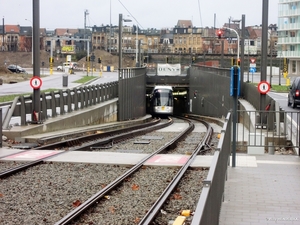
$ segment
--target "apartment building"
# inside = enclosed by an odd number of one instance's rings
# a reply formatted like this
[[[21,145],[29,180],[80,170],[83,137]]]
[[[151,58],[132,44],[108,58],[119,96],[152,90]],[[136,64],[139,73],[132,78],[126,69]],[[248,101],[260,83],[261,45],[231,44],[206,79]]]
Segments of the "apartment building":
[[[288,58],[288,74],[300,74],[300,0],[279,0],[278,11],[278,28],[277,57],[284,58]]]
[[[144,57],[148,54],[157,53],[192,55],[206,54],[220,54],[222,53],[236,55],[238,50],[238,43],[236,34],[228,30],[222,29],[223,35],[219,40],[217,33],[220,29],[211,27],[200,28],[194,27],[191,20],[178,20],[177,24],[172,28],[166,28],[159,30],[154,28],[142,29],[136,25],[130,26],[126,25],[122,27],[122,51],[125,53],[137,53],[139,48]],[[98,50],[102,50],[113,53],[119,52],[119,26],[95,26],[90,29],[78,29],[58,28],[52,31],[41,29],[40,38],[40,50],[53,51],[54,55],[59,54],[74,54],[82,51],[87,50],[87,43],[81,39],[90,39],[89,46],[89,51]],[[4,42],[0,39],[1,51],[32,51],[32,28],[18,25],[5,25],[4,36]],[[245,46],[245,54],[255,55],[260,53],[261,43],[261,27],[246,27]],[[276,51],[270,50],[275,48],[277,42],[276,25],[270,25],[270,40],[269,45],[273,46],[269,51],[276,56]],[[241,30],[238,24],[226,24],[225,22],[224,27],[229,27],[241,34]],[[139,40],[140,46],[137,45],[137,40]]]
[[[202,29],[193,27],[192,21],[190,20],[178,20],[178,21],[177,25],[173,29],[173,40],[174,46],[173,51],[174,53],[191,54],[201,54],[202,52]]]

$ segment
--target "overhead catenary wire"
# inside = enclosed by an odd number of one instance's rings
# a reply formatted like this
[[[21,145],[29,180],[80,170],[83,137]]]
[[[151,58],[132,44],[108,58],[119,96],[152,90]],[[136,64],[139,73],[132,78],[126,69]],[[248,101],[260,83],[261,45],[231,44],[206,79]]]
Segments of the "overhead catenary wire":
[[[200,27],[202,27],[202,18],[201,13],[200,0],[198,0],[198,7],[199,11],[200,23]]]
[[[118,0],[120,3],[125,9],[129,14],[136,22],[143,30],[144,28],[143,27],[138,21],[131,13],[120,0]]]

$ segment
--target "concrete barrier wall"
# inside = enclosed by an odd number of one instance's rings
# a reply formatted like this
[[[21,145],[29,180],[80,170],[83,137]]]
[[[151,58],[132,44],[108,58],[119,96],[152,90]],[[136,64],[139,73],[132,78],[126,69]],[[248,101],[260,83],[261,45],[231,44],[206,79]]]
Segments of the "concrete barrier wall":
[[[2,133],[10,139],[21,138],[25,136],[50,132],[79,127],[104,123],[117,121],[117,106],[118,98],[106,101],[102,103],[70,113],[56,117],[51,118],[47,120],[41,124],[32,124],[27,126],[26,128],[22,127],[14,127],[10,130],[4,130]]]

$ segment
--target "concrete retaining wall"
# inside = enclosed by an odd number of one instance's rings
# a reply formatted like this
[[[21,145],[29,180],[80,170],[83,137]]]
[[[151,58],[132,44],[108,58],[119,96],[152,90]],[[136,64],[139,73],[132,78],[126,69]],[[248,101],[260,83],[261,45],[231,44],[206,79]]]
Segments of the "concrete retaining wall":
[[[63,115],[48,119],[42,124],[33,124],[26,126],[14,126],[11,130],[7,131],[8,130],[3,130],[3,134],[10,139],[21,138],[25,136],[50,132],[73,128],[77,127],[81,127],[85,126],[117,121],[117,106],[118,98],[106,101],[100,104],[86,108]]]

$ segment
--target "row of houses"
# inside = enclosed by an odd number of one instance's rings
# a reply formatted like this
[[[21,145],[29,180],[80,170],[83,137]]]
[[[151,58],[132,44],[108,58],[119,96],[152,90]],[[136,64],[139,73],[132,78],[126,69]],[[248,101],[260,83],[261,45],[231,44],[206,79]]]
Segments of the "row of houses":
[[[236,54],[238,47],[237,38],[236,34],[228,29],[227,30],[221,29],[222,37],[218,38],[219,29],[215,28],[200,28],[194,27],[191,20],[178,20],[177,24],[174,28],[154,29],[141,29],[136,26],[122,26],[122,48],[124,53],[136,53],[140,47],[141,52],[147,53],[184,54],[220,54],[224,45],[224,54]],[[103,26],[95,26],[88,29],[78,29],[58,28],[54,30],[47,30],[44,28],[40,28],[40,50],[51,51],[55,54],[72,54],[90,49],[90,51],[97,49],[104,50],[113,53],[119,51],[119,26],[101,25]],[[10,25],[0,26],[0,33],[2,37],[0,40],[1,51],[32,51],[32,27],[28,26]],[[255,55],[260,53],[261,49],[261,26],[250,26],[245,29],[245,54]],[[269,54],[277,54],[277,26],[272,24],[269,27]],[[240,23],[229,23],[223,25],[235,30],[241,34]],[[87,39],[91,41],[84,41]]]

